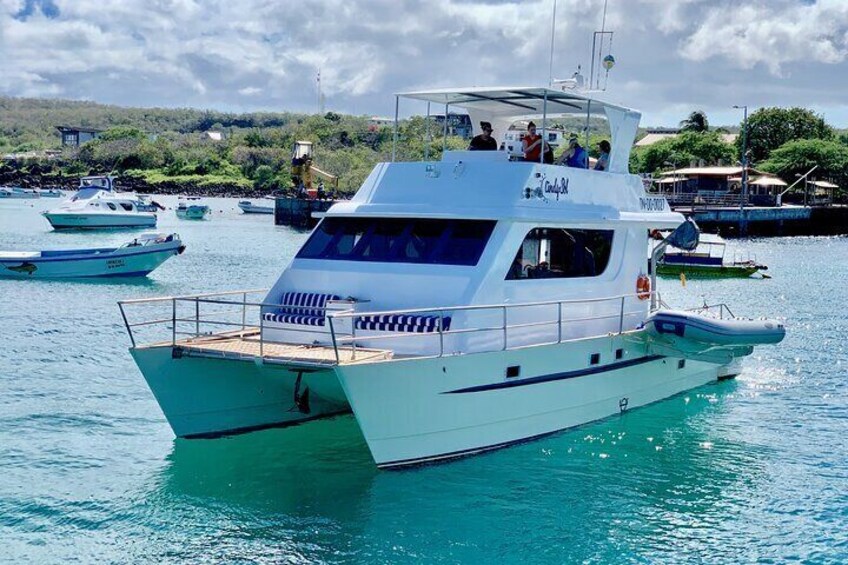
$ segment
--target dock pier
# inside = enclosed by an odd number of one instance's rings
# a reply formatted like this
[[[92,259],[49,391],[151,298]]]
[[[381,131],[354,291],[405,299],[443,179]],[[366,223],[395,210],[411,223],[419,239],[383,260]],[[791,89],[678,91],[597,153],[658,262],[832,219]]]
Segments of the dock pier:
[[[326,212],[332,205],[336,203],[336,200],[324,200],[300,198],[286,196],[275,198],[275,211],[274,215],[275,225],[286,225],[301,228],[313,228],[317,223],[319,219],[313,217],[313,212]]]
[[[731,237],[758,236],[772,236],[835,235],[848,234],[848,206],[841,205],[821,206],[789,206],[776,207],[706,207],[678,206],[673,209],[691,218],[706,232],[715,233]]]

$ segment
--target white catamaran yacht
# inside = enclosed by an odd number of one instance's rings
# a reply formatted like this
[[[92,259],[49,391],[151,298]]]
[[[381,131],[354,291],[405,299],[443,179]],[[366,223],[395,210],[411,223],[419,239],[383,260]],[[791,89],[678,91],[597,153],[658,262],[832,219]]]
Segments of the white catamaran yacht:
[[[669,309],[659,298],[645,262],[651,229],[676,229],[667,243],[686,248],[698,243],[696,227],[670,208],[664,198],[646,195],[640,178],[628,172],[628,159],[641,114],[582,95],[543,88],[471,88],[408,93],[400,96],[439,107],[466,109],[475,124],[486,119],[502,132],[514,121],[533,118],[545,128],[552,116],[606,117],[613,142],[607,172],[512,160],[503,151],[445,151],[437,161],[378,163],[352,200],[333,205],[269,291],[234,293],[122,301],[120,305],[132,343],[132,354],[177,437],[206,437],[296,423],[352,410],[378,467],[392,467],[435,461],[497,448],[623,412],[741,372],[740,360],[758,344],[780,342],[785,332],[780,322],[735,319],[723,305],[691,313]],[[153,321],[135,321],[141,308],[162,310]],[[140,335],[167,327],[167,338]],[[665,244],[652,254],[654,267]]]
[[[42,213],[54,229],[79,228],[97,229],[108,228],[144,228],[156,226],[157,218],[154,212],[156,206],[134,193],[116,193],[112,178],[107,176],[82,177],[78,192],[69,199],[56,208]]]

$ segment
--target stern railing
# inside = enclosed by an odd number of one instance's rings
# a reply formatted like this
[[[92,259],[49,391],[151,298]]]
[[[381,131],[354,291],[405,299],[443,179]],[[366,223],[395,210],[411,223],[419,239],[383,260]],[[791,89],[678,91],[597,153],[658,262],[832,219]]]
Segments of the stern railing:
[[[267,294],[267,288],[192,295],[158,297],[124,300],[118,303],[132,347],[139,346],[142,332],[167,329],[160,339],[144,340],[146,344],[178,346],[179,342],[216,337],[237,337],[258,341],[260,358],[265,358],[268,343],[293,343],[269,338],[270,330],[284,330],[298,333],[297,344],[332,346],[336,363],[341,363],[340,350],[350,354],[344,357],[355,362],[358,351],[368,348],[400,349],[406,357],[439,357],[485,351],[508,350],[599,336],[621,334],[641,326],[649,303],[632,294],[598,298],[528,302],[524,303],[360,311],[354,309],[328,311],[327,307],[286,307],[287,309],[322,310],[326,318],[326,326],[288,325],[266,322],[262,313],[278,310],[282,305],[250,298],[259,294]],[[436,329],[430,332],[403,332],[357,329],[357,318],[404,315],[432,316],[436,318]],[[158,309],[158,316],[136,322],[131,310],[141,306]],[[716,305],[720,316],[729,311],[725,305]],[[580,324],[585,331],[570,331],[574,324]],[[665,306],[658,293],[653,292],[658,304]]]

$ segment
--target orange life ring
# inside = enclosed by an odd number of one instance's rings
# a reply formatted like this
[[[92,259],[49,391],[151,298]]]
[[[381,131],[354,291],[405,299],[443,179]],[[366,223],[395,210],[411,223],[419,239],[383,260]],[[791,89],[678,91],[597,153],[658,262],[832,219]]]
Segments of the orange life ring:
[[[650,298],[651,294],[651,285],[649,277],[646,275],[642,274],[637,277],[636,286],[636,291],[637,297],[641,300],[646,300]]]

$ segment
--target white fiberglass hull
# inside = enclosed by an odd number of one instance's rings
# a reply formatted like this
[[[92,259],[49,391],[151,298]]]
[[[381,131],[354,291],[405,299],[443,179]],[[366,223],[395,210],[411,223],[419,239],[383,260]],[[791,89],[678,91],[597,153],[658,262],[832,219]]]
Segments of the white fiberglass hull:
[[[118,213],[79,213],[47,212],[44,215],[54,229],[68,229],[75,228],[96,229],[119,228],[150,228],[156,226],[157,218],[154,213],[143,212],[122,214]]]
[[[249,214],[274,214],[274,206],[265,206],[251,203],[239,202],[238,206],[244,213]]]
[[[333,370],[302,372],[299,384],[297,368],[276,364],[262,364],[252,361],[202,357],[193,357],[186,353],[172,353],[173,348],[169,345],[134,348],[130,350],[172,429],[177,437],[210,437],[294,424],[350,411],[349,406]],[[302,394],[308,389],[307,401]]]
[[[381,467],[393,467],[439,460],[493,449],[583,424],[654,402],[729,375],[719,365],[654,355],[647,350],[642,339],[633,334],[595,338],[566,343],[487,353],[342,366],[337,368],[338,375],[376,463]],[[520,376],[507,378],[507,367],[520,367]],[[592,354],[601,355],[596,365],[591,364]],[[622,349],[621,359],[616,359],[616,349]]]

